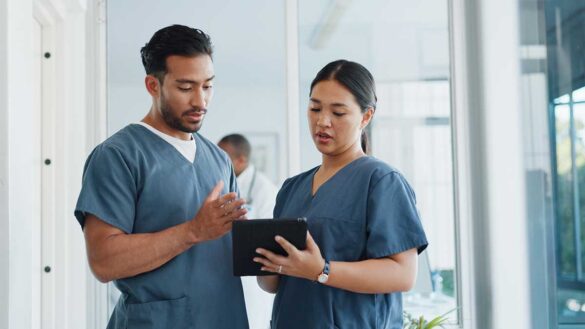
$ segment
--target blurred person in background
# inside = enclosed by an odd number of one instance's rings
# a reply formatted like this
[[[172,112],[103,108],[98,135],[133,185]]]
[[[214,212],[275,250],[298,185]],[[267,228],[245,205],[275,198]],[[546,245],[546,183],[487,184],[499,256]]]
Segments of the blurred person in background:
[[[240,192],[240,197],[246,200],[247,216],[250,219],[267,219],[272,218],[275,201],[277,192],[277,188],[268,177],[261,172],[250,162],[252,150],[250,143],[242,134],[231,134],[224,137],[219,141],[218,146],[226,152],[232,161]],[[258,287],[255,277],[242,277],[242,282],[250,326],[251,329],[266,329],[270,327],[270,320],[274,296],[264,291]]]

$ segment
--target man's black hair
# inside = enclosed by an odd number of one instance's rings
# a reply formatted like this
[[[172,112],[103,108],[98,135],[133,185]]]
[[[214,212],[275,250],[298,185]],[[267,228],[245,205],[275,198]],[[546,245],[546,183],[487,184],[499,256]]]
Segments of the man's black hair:
[[[167,72],[166,61],[167,57],[174,55],[193,57],[200,55],[207,55],[212,58],[213,49],[210,37],[201,30],[181,25],[171,25],[157,31],[150,40],[140,51],[143,64],[147,74],[156,76],[162,85],[164,76]]]

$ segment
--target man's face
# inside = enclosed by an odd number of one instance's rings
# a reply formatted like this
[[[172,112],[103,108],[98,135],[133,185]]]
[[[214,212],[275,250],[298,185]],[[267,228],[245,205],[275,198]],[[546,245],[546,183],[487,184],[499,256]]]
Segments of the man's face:
[[[174,55],[168,57],[166,61],[167,68],[167,72],[164,77],[160,95],[158,99],[158,106],[162,117],[167,126],[172,130],[188,133],[197,132],[201,127],[209,103],[213,94],[212,81],[214,77],[213,64],[211,58],[207,55],[201,55],[193,57],[178,56]]]

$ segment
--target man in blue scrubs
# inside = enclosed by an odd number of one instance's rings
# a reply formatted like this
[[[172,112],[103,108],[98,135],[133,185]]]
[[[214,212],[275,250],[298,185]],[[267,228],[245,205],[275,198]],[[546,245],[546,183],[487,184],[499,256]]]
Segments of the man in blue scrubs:
[[[88,158],[84,169],[83,184],[74,214],[84,230],[89,264],[95,276],[102,282],[114,281],[122,295],[109,321],[108,328],[144,329],[149,328],[248,328],[248,324],[240,279],[232,275],[230,230],[233,221],[245,216],[244,200],[238,198],[236,180],[229,157],[216,146],[198,133],[212,97],[213,78],[212,47],[209,37],[202,31],[184,26],[174,25],[159,30],[141,50],[142,60],[146,71],[145,86],[152,99],[152,107],[141,122],[127,126],[96,147]]]

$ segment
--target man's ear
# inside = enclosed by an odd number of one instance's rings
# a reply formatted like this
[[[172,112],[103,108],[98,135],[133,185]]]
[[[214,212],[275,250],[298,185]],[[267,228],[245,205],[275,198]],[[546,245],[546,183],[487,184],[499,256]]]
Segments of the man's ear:
[[[159,97],[160,93],[160,84],[159,79],[152,75],[147,75],[145,78],[145,85],[148,92],[151,96],[155,97]]]
[[[374,109],[373,107],[369,107],[366,112],[362,115],[361,129],[364,129],[369,123],[373,117],[374,113]]]

